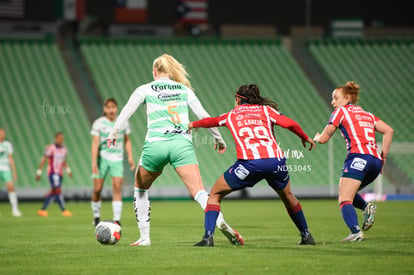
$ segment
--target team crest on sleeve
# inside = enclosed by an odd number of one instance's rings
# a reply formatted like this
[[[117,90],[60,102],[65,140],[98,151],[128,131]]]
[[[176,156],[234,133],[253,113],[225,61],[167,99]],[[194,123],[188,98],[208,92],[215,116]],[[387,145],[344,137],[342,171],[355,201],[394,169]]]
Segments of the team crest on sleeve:
[[[249,174],[249,172],[243,165],[239,164],[238,167],[235,168],[234,172],[237,177],[241,180],[242,180],[246,179]]]
[[[363,171],[367,163],[367,161],[363,159],[359,158],[354,158],[350,166],[352,168],[356,170]]]

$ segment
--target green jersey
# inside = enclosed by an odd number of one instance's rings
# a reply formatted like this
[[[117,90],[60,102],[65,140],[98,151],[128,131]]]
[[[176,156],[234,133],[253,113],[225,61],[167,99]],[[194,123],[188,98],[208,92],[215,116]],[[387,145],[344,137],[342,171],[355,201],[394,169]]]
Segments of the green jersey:
[[[9,159],[9,154],[10,156],[13,152],[13,148],[11,143],[7,141],[2,141],[4,142],[0,142],[0,171],[10,171],[11,169]]]
[[[192,136],[188,129],[189,117],[189,108],[200,119],[204,118],[209,116],[192,90],[184,85],[167,78],[163,77],[151,82],[140,86],[133,92],[124,108],[123,108],[109,137],[112,139],[128,120],[141,104],[145,104],[147,115],[147,132],[145,142],[151,142],[178,139],[184,139],[192,142]],[[216,127],[208,129],[217,142],[225,146],[225,143]]]
[[[131,97],[134,100],[146,104],[147,120],[147,130],[146,141],[150,142],[180,137],[186,138],[192,140],[190,133],[188,130],[189,116],[189,108],[188,106],[196,97],[193,91],[182,84],[178,83],[166,78],[161,78],[158,80],[141,86],[135,90]]]
[[[99,157],[104,158],[111,161],[122,161],[124,157],[124,139],[125,135],[130,135],[131,131],[128,121],[120,131],[119,139],[117,139],[116,145],[109,148],[108,149],[106,140],[108,135],[111,131],[115,125],[115,121],[111,121],[107,118],[104,115],[93,122],[91,133],[92,136],[98,136],[100,144],[99,147]]]

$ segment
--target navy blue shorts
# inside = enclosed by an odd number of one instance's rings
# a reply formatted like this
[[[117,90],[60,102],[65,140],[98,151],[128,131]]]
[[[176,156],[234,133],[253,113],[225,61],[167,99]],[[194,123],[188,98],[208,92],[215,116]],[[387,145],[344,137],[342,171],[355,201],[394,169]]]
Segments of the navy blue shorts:
[[[342,173],[342,177],[351,178],[362,181],[361,182],[360,190],[361,189],[366,186],[375,180],[380,173],[383,165],[381,160],[371,155],[365,154],[349,154],[345,161]]]
[[[240,190],[248,187],[252,187],[261,180],[265,179],[270,186],[275,190],[281,190],[285,188],[289,181],[288,167],[285,158],[281,159],[275,158],[266,158],[268,159],[246,160],[238,160],[224,173],[224,177],[228,185],[234,190]]]
[[[52,189],[59,188],[62,186],[62,176],[58,174],[53,173],[49,175],[49,179],[51,186]]]

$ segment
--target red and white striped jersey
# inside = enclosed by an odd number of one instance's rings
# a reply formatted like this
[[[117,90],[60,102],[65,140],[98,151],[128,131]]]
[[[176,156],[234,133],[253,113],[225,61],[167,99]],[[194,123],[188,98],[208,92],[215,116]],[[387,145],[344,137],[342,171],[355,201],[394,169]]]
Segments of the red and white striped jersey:
[[[48,165],[47,169],[48,175],[55,174],[63,175],[63,168],[65,161],[66,163],[67,152],[67,148],[64,146],[58,146],[55,144],[51,144],[46,147],[45,154],[44,154],[48,159]]]
[[[243,104],[238,106],[231,111],[218,117],[212,118],[207,118],[193,122],[193,128],[204,127],[206,128],[218,126],[225,126],[230,130],[236,144],[237,158],[246,160],[270,158],[284,158],[283,153],[277,142],[273,132],[273,126],[278,125],[284,128],[288,128],[302,138],[307,139],[308,137],[297,123],[293,120],[281,114],[270,106]]]
[[[348,153],[368,154],[381,159],[377,149],[375,135],[375,125],[380,119],[371,113],[364,110],[359,106],[351,104],[348,104],[340,108],[337,108],[331,115],[328,124],[332,124],[340,129],[342,135],[346,141]]]

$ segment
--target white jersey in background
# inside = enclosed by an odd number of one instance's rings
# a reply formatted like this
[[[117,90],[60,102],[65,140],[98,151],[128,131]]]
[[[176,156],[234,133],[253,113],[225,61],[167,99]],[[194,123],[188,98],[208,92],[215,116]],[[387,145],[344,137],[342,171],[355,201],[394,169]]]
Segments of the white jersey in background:
[[[128,121],[125,124],[121,129],[119,137],[116,144],[110,148],[107,147],[106,141],[107,137],[112,130],[115,124],[115,121],[111,121],[107,118],[104,115],[93,122],[91,133],[92,136],[98,136],[100,144],[99,145],[99,157],[112,161],[122,161],[124,157],[124,136],[130,134],[131,130]]]
[[[142,103],[146,104],[147,120],[147,127],[148,129],[145,141],[150,142],[182,137],[192,141],[192,137],[188,129],[189,118],[188,107],[190,107],[198,119],[210,117],[201,104],[193,91],[184,85],[167,78],[163,77],[150,83],[142,85],[135,90],[130,97],[128,102],[124,107],[119,116],[114,127],[116,129],[121,129],[124,124]],[[210,128],[209,130],[218,143],[225,144],[217,128]]]
[[[0,142],[0,171],[10,171],[11,169],[9,159],[9,155],[12,154],[13,154],[13,149],[12,144],[8,141],[2,141],[4,142]]]

